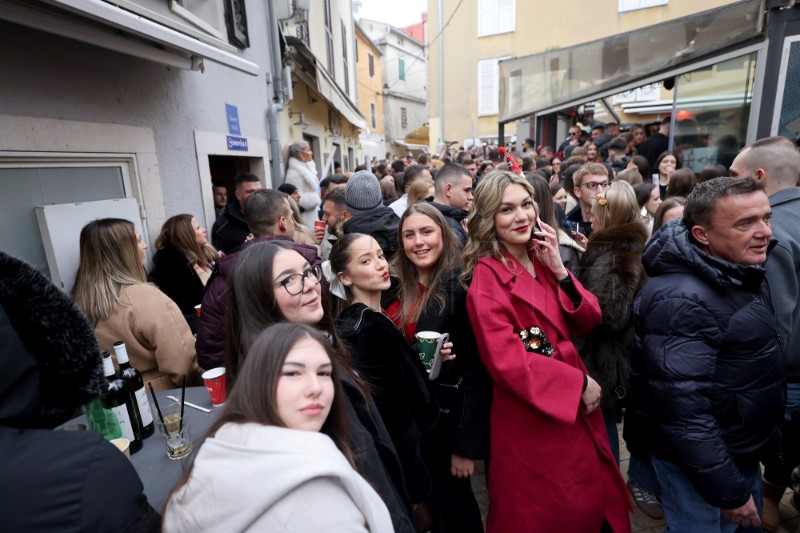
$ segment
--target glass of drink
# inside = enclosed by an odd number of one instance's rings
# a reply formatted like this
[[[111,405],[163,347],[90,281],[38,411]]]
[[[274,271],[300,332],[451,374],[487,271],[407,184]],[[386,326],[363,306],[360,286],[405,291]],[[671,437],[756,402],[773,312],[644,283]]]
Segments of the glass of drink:
[[[192,445],[188,425],[188,417],[185,413],[181,419],[181,409],[180,404],[174,404],[161,409],[164,419],[163,423],[159,418],[155,420],[159,434],[163,439],[166,445],[168,458],[172,460],[178,460],[190,454],[192,450]]]

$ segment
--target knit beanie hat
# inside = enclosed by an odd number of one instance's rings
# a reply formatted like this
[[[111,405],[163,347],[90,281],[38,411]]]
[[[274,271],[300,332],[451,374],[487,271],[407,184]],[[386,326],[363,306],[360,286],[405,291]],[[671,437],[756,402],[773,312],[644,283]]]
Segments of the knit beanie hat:
[[[364,170],[354,173],[348,180],[345,190],[345,201],[347,210],[353,215],[364,214],[370,212],[379,207],[383,206],[383,199],[379,183],[377,177],[369,171]]]

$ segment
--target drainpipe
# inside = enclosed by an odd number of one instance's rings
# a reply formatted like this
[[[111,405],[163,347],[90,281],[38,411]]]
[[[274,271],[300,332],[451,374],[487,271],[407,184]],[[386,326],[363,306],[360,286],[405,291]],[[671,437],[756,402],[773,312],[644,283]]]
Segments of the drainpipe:
[[[440,124],[440,142],[444,143],[446,149],[447,147],[444,132],[445,132],[444,109],[444,73],[443,50],[443,41],[442,30],[443,24],[442,20],[443,14],[443,4],[442,0],[438,0],[438,32],[439,40],[438,44],[439,74],[439,102]]]
[[[272,187],[275,188],[283,182],[283,171],[281,161],[281,148],[278,125],[278,113],[286,106],[286,93],[284,85],[283,71],[279,37],[278,33],[279,28],[275,2],[265,2],[267,7],[269,32],[271,44],[270,49],[272,68],[272,88],[274,95],[267,109],[267,119],[269,131],[268,141],[271,155],[271,163]]]

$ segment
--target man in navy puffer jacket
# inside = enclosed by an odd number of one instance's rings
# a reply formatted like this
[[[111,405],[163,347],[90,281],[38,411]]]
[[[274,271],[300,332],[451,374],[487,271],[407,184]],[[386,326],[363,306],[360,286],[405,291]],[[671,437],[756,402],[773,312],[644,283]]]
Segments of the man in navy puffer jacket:
[[[688,198],[683,219],[671,222],[654,235],[642,258],[651,280],[638,297],[634,309],[637,337],[632,359],[631,381],[639,445],[650,454],[657,473],[669,531],[691,532],[734,531],[739,526],[756,529],[760,524],[760,457],[771,442],[782,416],[786,396],[780,342],[770,305],[760,293],[771,234],[769,223],[771,209],[762,184],[750,178],[719,178],[699,185]]]

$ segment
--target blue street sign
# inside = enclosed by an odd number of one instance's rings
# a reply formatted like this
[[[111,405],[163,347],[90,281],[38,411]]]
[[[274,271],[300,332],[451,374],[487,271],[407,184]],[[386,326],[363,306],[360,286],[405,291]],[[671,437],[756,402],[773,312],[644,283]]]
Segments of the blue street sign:
[[[238,114],[238,110],[236,106],[228,104],[225,104],[227,121],[229,133],[232,135],[241,135],[241,132]]]
[[[248,151],[248,142],[247,138],[237,137],[231,136],[227,136],[227,144],[229,150]]]

